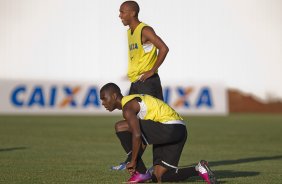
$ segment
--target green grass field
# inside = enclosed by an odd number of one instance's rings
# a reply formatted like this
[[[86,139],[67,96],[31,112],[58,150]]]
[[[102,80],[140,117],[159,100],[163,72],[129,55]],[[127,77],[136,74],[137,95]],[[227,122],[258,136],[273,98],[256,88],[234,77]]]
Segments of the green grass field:
[[[121,183],[130,177],[126,171],[109,171],[110,166],[124,160],[124,153],[114,133],[114,123],[121,117],[79,116],[70,116],[66,117],[60,116],[0,116],[0,183],[6,184],[21,183],[32,184],[91,183]],[[189,139],[182,154],[180,165],[187,165],[194,164],[202,159],[208,160],[211,167],[215,172],[220,183],[237,184],[246,183],[250,184],[267,183],[275,184],[282,183],[282,115],[233,114],[227,117],[185,117],[189,130]],[[145,164],[151,166],[151,147],[148,147],[144,155]],[[205,183],[198,177],[189,179],[186,183]]]

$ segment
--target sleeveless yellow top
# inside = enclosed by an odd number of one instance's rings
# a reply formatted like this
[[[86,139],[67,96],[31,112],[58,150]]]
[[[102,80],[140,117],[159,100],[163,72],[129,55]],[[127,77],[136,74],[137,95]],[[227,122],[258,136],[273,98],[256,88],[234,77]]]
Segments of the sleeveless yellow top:
[[[137,115],[139,119],[148,120],[152,120],[156,122],[171,124],[185,124],[182,118],[177,112],[164,102],[156,98],[149,95],[144,95],[136,94],[132,95],[124,96],[121,101],[122,105],[122,109],[126,103],[133,99],[137,97],[141,99],[143,101],[139,102],[140,107],[140,111]]]
[[[150,70],[154,65],[157,59],[157,48],[152,44],[146,44],[142,45],[142,30],[145,26],[149,26],[144,23],[140,23],[135,29],[133,33],[132,33],[131,29],[128,29],[127,33],[128,37],[128,50],[129,48],[128,57],[128,72],[127,74],[130,81],[133,82],[137,81],[142,73],[143,73]]]

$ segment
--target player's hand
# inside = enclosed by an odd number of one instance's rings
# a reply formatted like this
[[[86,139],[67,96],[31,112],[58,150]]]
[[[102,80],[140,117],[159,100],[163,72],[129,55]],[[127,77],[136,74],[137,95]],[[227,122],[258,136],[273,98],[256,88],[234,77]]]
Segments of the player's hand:
[[[154,71],[153,73],[150,69],[149,71],[145,72],[140,76],[139,81],[143,82],[147,79],[154,75]]]
[[[135,173],[136,163],[132,162],[129,162],[126,166],[127,169],[130,175],[133,175]]]

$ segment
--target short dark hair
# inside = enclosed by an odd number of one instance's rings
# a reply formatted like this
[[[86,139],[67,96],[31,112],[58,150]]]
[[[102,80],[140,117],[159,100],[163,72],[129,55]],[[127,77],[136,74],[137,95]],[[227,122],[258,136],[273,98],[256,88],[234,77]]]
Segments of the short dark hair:
[[[105,84],[100,90],[100,94],[102,91],[110,91],[114,93],[121,94],[121,91],[119,87],[114,83],[109,83]]]
[[[137,2],[133,1],[126,1],[123,3],[121,4],[125,4],[129,6],[132,10],[136,12],[135,16],[138,17],[138,16],[140,9],[140,8]]]

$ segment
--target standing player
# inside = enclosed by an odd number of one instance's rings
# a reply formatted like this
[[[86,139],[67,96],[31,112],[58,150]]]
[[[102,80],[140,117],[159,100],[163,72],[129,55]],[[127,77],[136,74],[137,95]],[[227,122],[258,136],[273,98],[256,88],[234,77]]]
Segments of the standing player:
[[[127,32],[128,40],[128,71],[127,75],[131,83],[129,94],[148,94],[157,98],[163,100],[163,96],[161,83],[160,78],[158,74],[158,69],[164,61],[167,54],[169,50],[167,46],[159,36],[154,32],[153,28],[142,22],[138,18],[139,9],[139,5],[134,1],[126,1],[120,5],[120,12],[119,16],[125,26],[130,26]],[[121,170],[125,169],[125,164],[130,160],[131,152],[130,150],[127,154],[128,156],[126,160],[117,166],[112,167],[113,170]],[[146,169],[144,163],[139,163],[140,170],[145,171]],[[139,155],[142,155],[146,147],[141,147]],[[121,141],[122,138],[118,133],[117,135]],[[129,135],[122,135],[125,136],[131,136]]]
[[[126,152],[127,151],[132,150],[132,156],[130,161],[126,166],[131,176],[128,182],[145,182],[152,178],[153,182],[176,182],[185,180],[190,177],[195,176],[200,176],[209,184],[215,184],[216,182],[215,176],[208,166],[206,161],[201,160],[197,166],[193,167],[178,168],[178,163],[185,143],[187,138],[187,131],[185,123],[178,113],[163,101],[149,95],[138,95],[138,94],[126,96],[122,95],[119,87],[113,83],[108,83],[101,88],[100,93],[100,98],[102,101],[102,105],[110,112],[116,109],[122,110],[124,120],[120,121],[116,124],[116,128],[117,134],[126,133],[130,134],[132,137],[123,137],[121,143]],[[142,142],[153,145],[153,176],[148,172],[141,174],[137,167],[142,158],[139,154],[139,152]]]
[[[125,26],[130,26],[127,32],[128,40],[128,77],[131,82],[130,90],[130,94],[148,94],[156,97],[163,100],[162,89],[160,79],[158,73],[158,69],[164,61],[167,54],[169,50],[167,46],[158,35],[154,32],[153,28],[144,23],[139,21],[138,17],[139,9],[139,5],[134,1],[127,1],[122,3],[120,7],[120,12],[119,16]]]

